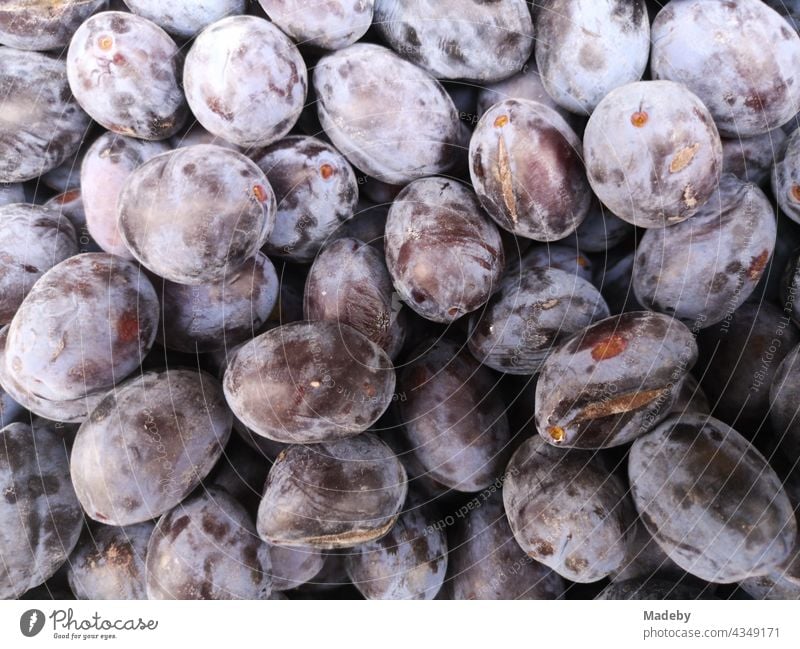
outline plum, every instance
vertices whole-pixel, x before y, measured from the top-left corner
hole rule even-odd
[[[180,284],[197,285],[218,282],[240,269],[247,260],[255,257],[271,231],[275,221],[276,203],[274,193],[265,176],[254,162],[238,152],[214,145],[196,145],[175,150],[152,158],[131,173],[119,197],[118,208],[118,226],[122,241],[137,260],[160,277]]]
[[[181,55],[175,42],[157,25],[134,14],[110,11],[99,13],[85,21],[74,34],[67,55],[67,74],[72,91],[80,105],[93,119],[112,132],[148,140],[163,140],[173,135],[184,125],[189,113],[181,85]]]
[[[690,218],[712,196],[720,179],[723,157],[720,137],[710,113],[700,100],[683,85],[670,81],[642,81],[619,87],[604,97],[590,117],[584,133],[583,150],[589,182],[600,201],[620,218],[641,227],[658,228],[675,224]]]
[[[258,514],[257,529],[262,538],[273,544],[331,549],[352,547],[383,537],[397,521],[407,493],[406,472],[390,448],[376,436],[370,433],[347,439],[313,445],[291,445],[278,457],[269,474]]]
[[[0,46],[0,183],[16,183],[33,179],[57,167],[77,153],[82,139],[90,126],[90,119],[72,95],[67,78],[67,70],[63,61],[40,53],[22,51]]]
[[[107,524],[123,526],[150,520],[163,514],[181,502],[211,470],[222,453],[231,431],[231,415],[225,404],[221,386],[213,377],[196,370],[173,369],[145,372],[116,386],[94,409],[78,431],[71,454],[72,477],[78,497],[91,519]]]
[[[651,73],[653,78],[680,82],[700,98],[712,115],[720,132],[727,137],[746,137],[765,133],[786,123],[797,113],[800,102],[800,81],[795,73],[800,65],[800,36],[779,14],[759,0],[672,0],[660,11],[652,25]]]
[[[78,541],[83,523],[83,515],[71,482],[67,452],[63,443],[56,435],[46,429],[40,429],[34,432],[28,424],[13,423],[0,430],[0,526],[0,536],[0,599],[17,598],[30,589],[45,582],[64,564]]]
[[[580,140],[563,118],[554,110],[542,104],[523,99],[507,99],[492,106],[480,119],[471,138],[469,148],[469,172],[478,197],[485,210],[502,228],[517,235],[539,241],[554,241],[564,238],[576,229],[587,215],[591,199],[591,195],[580,153]]]
[[[353,165],[381,181],[397,185],[430,175],[449,171],[461,147],[461,124],[453,101],[441,85],[422,70],[383,47],[367,43],[358,43],[321,58],[313,74],[319,118],[325,133],[337,148]]]
[[[184,74],[184,86],[189,106],[199,122],[211,133],[241,147],[264,147],[284,137],[298,120],[305,101],[307,89],[307,68],[294,43],[273,24],[255,16],[232,16],[218,21],[207,28],[196,38],[186,58]]]

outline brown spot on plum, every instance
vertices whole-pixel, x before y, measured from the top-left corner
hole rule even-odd
[[[670,173],[676,173],[681,171],[684,169],[690,164],[700,147],[699,142],[683,148],[675,155],[670,164],[669,169]]]
[[[753,257],[747,271],[748,278],[752,281],[758,281],[765,268],[770,256],[769,250],[764,250],[758,256]]]
[[[73,201],[80,197],[81,193],[79,189],[73,189],[62,194],[54,199],[59,205],[64,205]]]
[[[222,541],[231,528],[223,521],[216,520],[214,516],[207,513],[203,515],[201,524],[203,531],[212,536],[216,541]]]
[[[118,340],[124,343],[129,343],[139,339],[140,332],[138,314],[134,311],[128,311],[123,314],[121,318],[117,322],[117,334]]]
[[[177,538],[180,533],[189,525],[190,521],[190,517],[185,515],[175,520],[172,524],[168,532],[169,538],[173,541]]]
[[[627,347],[627,342],[625,338],[619,335],[614,334],[605,339],[598,342],[594,345],[591,352],[592,358],[596,361],[604,361],[615,357],[624,352]]]

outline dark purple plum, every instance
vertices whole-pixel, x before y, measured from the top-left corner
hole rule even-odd
[[[17,381],[11,372],[7,371],[5,363],[5,357],[7,338],[9,326],[7,325],[0,330],[0,387],[7,397],[19,403],[24,404],[24,408],[32,413],[41,413],[40,416],[53,420],[60,420],[70,422],[81,422],[102,398],[105,393],[101,392],[86,395],[78,399],[56,400],[46,399],[36,395]]]
[[[681,389],[671,408],[671,413],[678,414],[691,413],[710,414],[711,410],[708,400],[698,381],[692,374],[688,374],[685,378]]]
[[[107,132],[97,139],[87,151],[81,167],[81,190],[87,226],[91,236],[104,251],[128,259],[134,258],[123,242],[119,232],[117,221],[117,204],[124,185],[131,173],[145,162],[158,155],[169,151],[168,145],[162,142],[150,142]]]
[[[311,443],[327,441],[358,435],[375,423],[394,399],[395,375],[391,360],[380,347],[347,324],[319,321],[291,323],[274,328],[243,345],[229,362],[224,378],[224,389],[229,406],[241,421],[259,435],[284,443]]]
[[[708,107],[721,133],[729,137],[745,137],[765,133],[786,123],[797,113],[800,102],[800,81],[795,72],[800,66],[800,36],[781,16],[759,0],[679,0],[670,2],[660,11],[652,25],[651,73],[653,78],[671,80],[685,85]]]
[[[385,226],[391,204],[374,204],[362,198],[357,205],[354,215],[342,224],[330,237],[329,243],[340,238],[350,238],[359,240],[377,249],[383,258],[385,256],[385,248],[384,244],[385,232]]]
[[[556,241],[574,232],[587,215],[591,200],[591,193],[581,158],[581,141],[564,119],[554,110],[543,104],[523,99],[508,99],[494,105],[485,112],[476,126],[469,145],[469,171],[476,192],[485,210],[504,229],[517,235],[539,241]]]
[[[312,445],[292,445],[279,455],[269,474],[258,514],[258,533],[271,544],[329,549],[352,547],[378,539],[385,535],[397,521],[407,493],[406,472],[390,448],[376,436],[370,433],[348,439]]]
[[[588,449],[598,449],[622,445],[645,433],[667,416],[679,394],[685,378],[697,360],[698,350],[692,333],[679,321],[651,312],[631,312],[602,320],[575,334],[545,360],[536,387],[536,426],[543,439],[552,445]]]
[[[538,9],[535,22],[536,36],[536,60],[545,89],[563,107],[575,113],[588,115],[611,90],[640,79],[646,68],[650,51],[650,26],[644,0],[549,0]]]
[[[0,380],[14,398],[35,413],[48,418],[65,421],[80,421],[87,415],[86,408],[107,390],[138,367],[154,342],[159,315],[158,300],[155,290],[140,270],[129,262],[105,253],[87,253],[72,257],[55,266],[42,276],[26,297],[9,326],[0,363]],[[67,411],[39,407],[40,402],[71,402],[84,413],[75,412],[66,417]]]
[[[23,50],[51,50],[63,48],[68,44],[73,34],[90,15],[106,7],[108,0],[5,0],[0,6],[0,44]]]
[[[560,244],[574,247],[583,253],[603,253],[629,239],[634,233],[635,229],[633,225],[619,218],[603,206],[597,198],[593,197],[587,217],[575,231]]]
[[[511,451],[511,434],[499,389],[497,376],[477,362],[466,349],[447,339],[424,342],[410,355],[410,360],[398,376],[399,411],[403,433],[408,446],[430,477],[441,484],[458,491],[473,492],[486,488],[501,476]]]
[[[538,373],[548,354],[564,340],[598,320],[606,318],[611,314],[599,291],[589,282],[575,275],[553,268],[532,268],[517,275],[512,272],[503,281],[498,292],[494,294],[485,307],[470,317],[469,349],[478,361],[500,372],[527,375]]]
[[[162,320],[159,330],[159,341],[169,349],[192,353],[202,353],[231,348],[252,338],[267,320],[278,300],[279,282],[273,263],[264,255],[259,253],[254,257],[248,260],[233,273],[218,283],[189,286],[164,280],[156,285],[161,297]]]
[[[437,519],[433,508],[425,507],[420,503],[415,503],[402,513],[395,524],[384,537],[355,546],[347,555],[346,562],[348,577],[367,600],[433,600],[444,582],[448,561],[447,541],[444,532],[431,526]]]
[[[748,438],[752,438],[768,417],[770,386],[781,362],[800,341],[800,331],[791,323],[790,314],[767,302],[747,302],[718,324],[702,330],[698,337],[700,359],[696,372],[713,408],[714,416],[732,426]]]
[[[257,535],[254,524],[246,510],[225,491],[217,488],[210,488],[181,504],[166,514],[158,522],[148,543],[146,563],[146,579],[148,600],[197,600],[268,599],[271,592],[271,566],[269,548]]]
[[[536,435],[525,441],[515,452],[507,468],[503,490],[504,507],[515,538],[526,554],[566,578],[579,583],[589,583],[600,580],[618,570],[624,565],[635,530],[635,516],[621,479],[607,471],[598,458],[585,451],[555,449]]]
[[[322,570],[325,562],[325,557],[319,550],[309,547],[290,547],[268,544],[271,563],[272,588],[274,592],[294,589],[316,578]]]
[[[82,139],[89,127],[90,120],[73,97],[68,84],[66,67],[63,61],[40,53],[21,51],[0,45],[0,183],[16,183],[33,179],[59,166],[78,152]]]
[[[558,244],[543,244],[532,246],[526,250],[517,264],[510,264],[507,270],[507,275],[519,277],[523,273],[530,269],[557,269],[587,281],[592,281],[593,275],[593,266],[591,260],[576,247]]]
[[[778,444],[784,451],[787,457],[794,461],[800,457],[800,345],[793,348],[782,360],[775,373],[770,387],[769,416]]]
[[[375,0],[259,0],[260,5],[272,21],[299,44],[332,50],[341,49],[359,40],[367,31],[372,23]]]
[[[0,323],[9,323],[34,284],[44,273],[55,265],[78,253],[78,244],[75,230],[71,223],[54,208],[27,204],[14,204],[0,207]]]
[[[635,441],[629,454],[629,473],[632,495],[641,519],[655,540],[672,560],[688,572],[705,580],[718,583],[730,583],[769,573],[787,559],[795,544],[797,528],[793,510],[780,480],[761,454],[736,431],[720,421],[700,413],[670,417],[647,435]]]
[[[67,452],[63,442],[54,434],[43,428],[34,432],[27,424],[13,423],[0,430],[0,527],[0,599],[18,598],[27,591],[45,582],[64,564],[78,541],[83,523],[83,515],[71,482]]]
[[[70,588],[78,600],[147,600],[145,573],[145,561],[148,543],[154,528],[154,523],[149,521],[125,527],[117,527],[101,525],[93,525],[85,532],[69,560],[68,577]]]
[[[778,128],[763,134],[745,138],[736,137],[722,139],[723,154],[723,173],[732,173],[742,180],[760,185],[768,184],[771,175],[772,167],[783,149],[788,136],[782,129]]]
[[[461,151],[461,125],[455,105],[443,87],[422,70],[383,47],[367,43],[358,43],[322,58],[314,70],[313,83],[318,99],[317,108],[320,121],[325,133],[340,152],[355,166],[380,181],[396,185],[449,170]]]
[[[526,554],[516,542],[505,514],[501,493],[472,501],[476,505],[451,531],[449,538],[448,579],[447,584],[454,600],[552,600],[560,598],[565,591],[566,583],[558,574]]]
[[[484,213],[474,193],[465,185],[440,177],[419,179],[406,187],[394,201],[387,218],[385,246],[387,267],[400,298],[412,309],[425,318],[437,322],[451,322],[485,304],[498,286],[505,263],[504,252],[498,229]]]
[[[636,531],[629,545],[627,557],[619,569],[611,575],[612,582],[619,584],[634,579],[647,579],[655,575],[677,579],[683,577],[686,573],[668,557],[648,531],[644,524],[639,521],[636,526]]]
[[[534,30],[527,2],[523,0],[455,0],[375,0],[375,26],[386,42],[402,56],[441,79],[461,79],[477,82],[499,81],[519,72],[532,53],[534,42]]]
[[[636,299],[646,307],[675,317],[689,324],[695,330],[713,325],[723,320],[744,302],[756,288],[773,253],[777,230],[774,209],[764,193],[755,185],[741,180],[730,174],[724,174],[721,179],[718,189],[691,219],[666,228],[648,230],[642,237],[636,251],[633,283]]]
[[[384,258],[378,250],[357,239],[341,238],[327,245],[317,257],[308,274],[304,298],[304,315],[307,320],[323,320],[350,325],[383,349],[393,359],[399,354],[405,341],[406,329],[406,313],[394,290]]]

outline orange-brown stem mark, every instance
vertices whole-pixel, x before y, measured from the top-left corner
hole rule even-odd
[[[548,433],[552,440],[557,443],[562,443],[566,436],[566,431],[562,428],[558,426],[553,426],[548,429]]]
[[[320,174],[323,180],[328,180],[334,175],[335,171],[334,167],[331,165],[326,163],[321,165],[320,170]]]
[[[127,343],[132,342],[138,339],[139,335],[139,322],[136,312],[125,312],[117,322],[117,335],[120,342]]]
[[[110,50],[113,46],[113,38],[110,36],[101,36],[98,40],[98,45],[101,50],[106,51]]]
[[[506,115],[501,115],[496,118],[494,122],[494,126],[498,128],[501,128],[506,125],[509,121],[509,117]]]
[[[627,348],[627,341],[621,335],[613,335],[608,338],[594,345],[591,352],[592,358],[596,361],[604,361],[615,357],[622,353]]]
[[[117,65],[123,65],[127,63],[127,59],[121,53],[117,52],[118,53],[115,53],[112,59],[112,62]]]
[[[765,268],[770,256],[769,250],[764,250],[757,256],[752,258],[751,263],[747,271],[748,278],[752,281],[757,281],[760,279],[761,275]]]
[[[796,184],[794,184],[791,189],[790,192],[792,198],[796,201],[800,202],[800,185]]]
[[[253,188],[253,194],[258,202],[264,203],[267,199],[267,193],[265,188],[261,185],[255,185]]]
[[[580,254],[577,258],[577,262],[580,267],[585,268],[589,265],[589,262],[587,258],[581,255]]]
[[[645,126],[649,119],[648,114],[644,111],[640,110],[632,114],[631,118],[631,122],[633,126],[637,128],[641,128]]]

